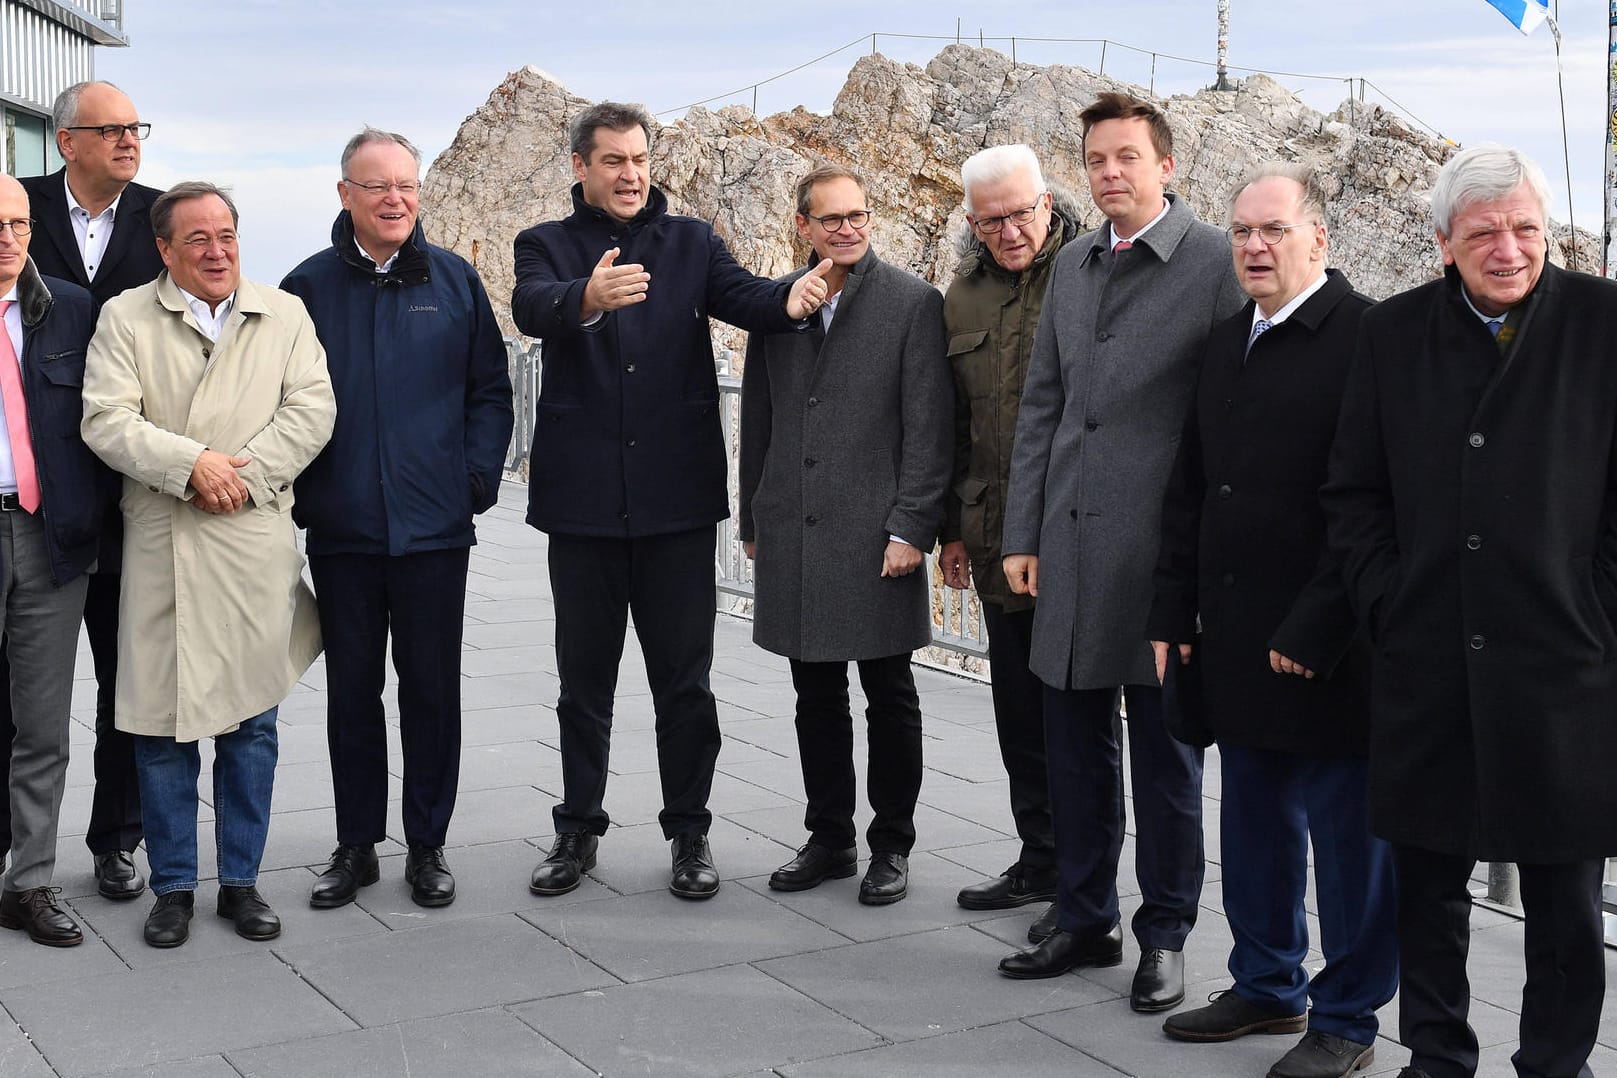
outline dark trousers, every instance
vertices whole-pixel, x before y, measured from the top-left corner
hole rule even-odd
[[[90,647],[97,684],[96,703],[96,735],[93,756],[95,783],[86,843],[93,855],[135,850],[143,836],[133,736],[114,727],[114,714],[120,574],[89,574],[83,619]],[[9,698],[0,692],[0,773],[9,772],[11,747],[16,732]],[[9,808],[0,799],[0,857],[11,849],[11,818]],[[10,673],[4,642],[0,639],[0,684],[9,683]]]
[[[1598,859],[1559,864],[1518,864],[1527,978],[1523,990],[1518,1051],[1511,1057],[1520,1078],[1588,1078],[1592,1073],[1586,1062],[1597,1038],[1605,985],[1605,961],[1600,896],[1604,862]],[[1476,862],[1470,858],[1396,845],[1394,853],[1398,882],[1398,932],[1401,949],[1400,1041],[1412,1050],[1411,1064],[1435,1078],[1472,1078],[1478,1065],[1478,1042],[1467,1020],[1470,998],[1466,969],[1471,903],[1468,880]]]
[[[1045,751],[1042,684],[1029,668],[1034,611],[1030,610],[1006,613],[998,603],[982,602],[981,609],[987,631],[995,722],[1002,758],[1009,781],[1010,808],[1021,844],[1020,864],[1041,871],[1052,870],[1056,859]]]
[[[915,842],[914,814],[922,779],[922,717],[908,652],[895,656],[857,661],[860,682],[867,701],[867,795],[874,814],[866,836],[870,851],[909,854]],[[790,666],[797,696],[795,722],[807,802],[805,825],[813,842],[837,850],[855,846],[854,817],[857,785],[853,760],[853,740],[847,662],[803,662],[792,659]]]
[[[334,786],[338,842],[369,845],[385,839],[389,781],[383,691],[388,640],[391,632],[393,665],[397,674],[403,773],[403,828],[408,844],[443,846],[456,799],[461,743],[460,663],[469,549],[461,548],[398,556],[354,554],[319,555],[309,557],[325,649],[328,704],[327,732]]]
[[[1045,735],[1057,859],[1059,928],[1080,934],[1104,931],[1120,919],[1116,880],[1124,833],[1122,746],[1113,719],[1117,691],[1056,689],[1045,685]],[[1163,725],[1160,688],[1126,686],[1125,695],[1136,830],[1136,867],[1142,902],[1131,924],[1140,947],[1180,950],[1194,924],[1204,873],[1201,789],[1202,751],[1173,740]]]
[[[1392,848],[1369,831],[1367,762],[1363,759],[1322,758],[1221,744],[1223,899],[1234,941],[1229,963],[1237,994],[1249,1001],[1288,1014],[1308,1013],[1309,1028],[1361,1043],[1373,1043],[1379,1028],[1376,1011],[1393,997],[1399,977]],[[1304,965],[1310,947],[1304,906],[1310,839],[1313,845],[1324,969],[1310,980]]]
[[[710,687],[716,596],[714,570],[716,528],[710,525],[689,531],[631,539],[549,536],[549,570],[556,613],[555,644],[561,687],[557,705],[564,786],[563,801],[553,809],[555,831],[604,834],[610,821],[604,807],[615,691],[628,617],[633,616],[652,694],[663,804],[659,820],[665,836],[707,833],[712,819],[707,805],[721,741],[715,702]]]

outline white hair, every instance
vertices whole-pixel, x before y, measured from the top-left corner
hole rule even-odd
[[[1468,205],[1507,198],[1525,182],[1538,201],[1547,226],[1551,195],[1547,178],[1539,166],[1519,150],[1499,145],[1485,144],[1463,149],[1444,166],[1433,186],[1431,196],[1432,216],[1437,231],[1446,238],[1451,235],[1451,226],[1454,215]]]
[[[961,175],[966,211],[972,212],[971,190],[976,185],[997,182],[1022,172],[1030,177],[1037,192],[1044,192],[1045,184],[1038,158],[1032,149],[1024,144],[1012,144],[986,148],[966,159],[961,166]]]

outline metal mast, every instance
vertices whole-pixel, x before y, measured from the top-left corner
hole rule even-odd
[[[1217,79],[1213,89],[1220,90],[1233,90],[1234,86],[1228,78],[1228,49],[1230,18],[1230,0],[1217,0],[1218,33],[1217,38]],[[1617,17],[1617,0],[1612,0],[1613,15]]]

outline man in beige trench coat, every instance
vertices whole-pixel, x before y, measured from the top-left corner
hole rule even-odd
[[[217,911],[248,939],[274,939],[281,922],[255,889],[266,837],[277,748],[276,707],[321,649],[313,596],[304,584],[290,515],[293,480],[328,441],[336,405],[322,349],[302,303],[288,294],[240,278],[235,208],[225,191],[192,181],[172,188],[154,203],[150,217],[166,270],[157,280],[108,301],[90,346],[85,372],[83,440],[124,478],[121,506],[126,524],[116,712],[118,728],[134,733],[154,905],[144,935],[153,947],[174,947],[186,941],[197,883],[196,822],[199,738],[215,737],[214,789],[220,884]]]

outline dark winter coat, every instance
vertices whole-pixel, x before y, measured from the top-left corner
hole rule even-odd
[[[302,262],[280,285],[304,301],[324,348],[337,403],[335,430],[325,448],[296,480],[294,520],[307,530],[309,555],[346,553],[400,555],[471,546],[475,541],[472,516],[495,504],[513,426],[513,404],[506,349],[489,301],[474,269],[460,256],[425,242],[420,223],[384,274],[356,248],[351,216],[345,209],[333,226],[331,247]]]
[[[1373,830],[1395,843],[1493,861],[1561,862],[1617,854],[1617,463],[1617,283],[1545,266],[1533,294],[1511,316],[1520,326],[1505,355],[1464,299],[1457,272],[1384,301],[1365,314],[1323,495],[1332,545],[1343,555],[1345,580],[1374,645],[1370,780]]]
[[[525,230],[515,240],[514,322],[523,333],[543,339],[543,373],[530,464],[528,524],[548,533],[626,538],[666,534],[712,524],[728,516],[727,459],[719,418],[719,394],[710,334],[710,315],[753,332],[784,332],[800,326],[785,315],[786,285],[753,275],[738,265],[706,221],[668,214],[665,195],[653,186],[646,206],[631,222],[623,223],[584,201],[580,185],[574,184],[572,216]],[[581,302],[588,279],[606,250],[619,247],[618,265],[641,264],[651,276],[646,300],[605,314],[588,328],[580,324]]]
[[[1206,722],[1221,744],[1317,756],[1363,756],[1368,743],[1369,659],[1335,559],[1326,553],[1325,520],[1319,496],[1361,315],[1371,303],[1333,269],[1324,285],[1293,313],[1246,348],[1253,321],[1253,303],[1216,328],[1208,341],[1197,390],[1162,507],[1163,533],[1155,576],[1156,599],[1145,631],[1148,638],[1199,647]],[[1274,672],[1268,659],[1271,648],[1317,673],[1316,679]]]
[[[1000,268],[985,245],[969,229],[944,300],[944,317],[955,388],[954,462],[941,542],[963,541],[971,562],[974,586],[981,600],[998,604],[1007,612],[1033,609],[1033,597],[1011,593],[1002,569],[1001,539],[1015,430],[1028,364],[1050,274],[1061,246],[1077,235],[1070,196],[1062,191],[1053,208],[1051,226],[1044,245],[1029,267],[1017,274]]]
[[[939,529],[950,466],[952,394],[943,338],[942,297],[930,284],[867,253],[846,278],[829,331],[751,335],[743,378],[739,519],[742,539],[756,542],[754,641],[769,651],[810,662],[870,659],[911,652],[931,642],[927,566],[899,578],[881,577],[884,552],[893,534],[928,553]]]

